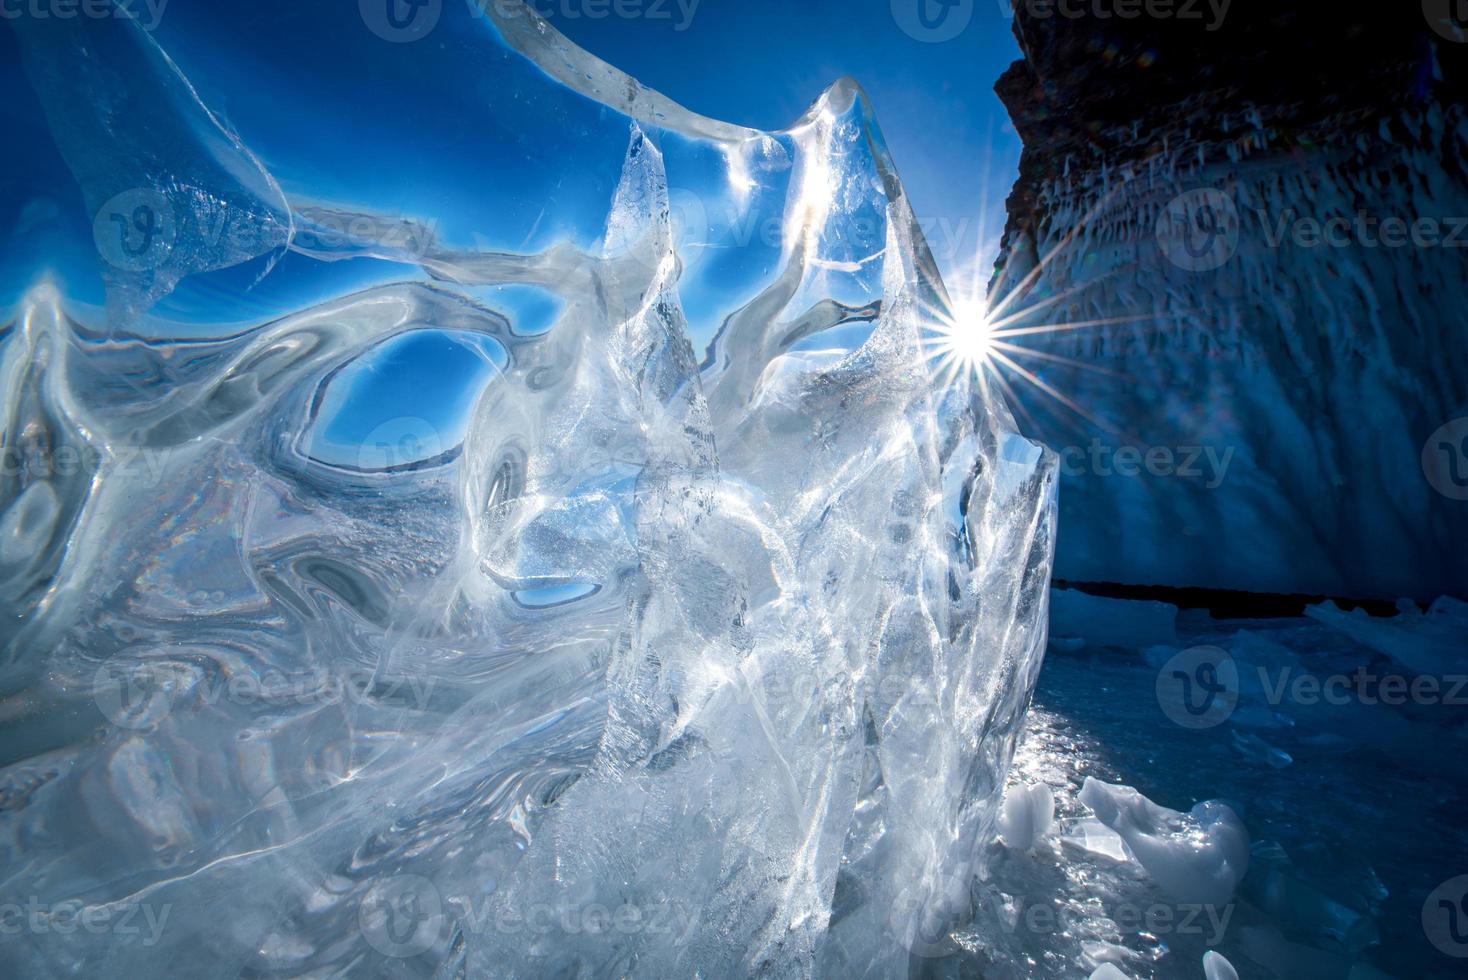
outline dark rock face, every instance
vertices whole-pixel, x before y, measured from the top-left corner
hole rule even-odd
[[[1039,141],[1109,150],[1118,148],[1107,127],[1130,127],[1139,121],[1154,137],[1179,124],[1205,124],[1220,110],[1256,104],[1271,125],[1288,127],[1319,142],[1338,131],[1337,114],[1362,119],[1421,101],[1440,88],[1431,78],[1431,61],[1461,84],[1466,47],[1441,38],[1411,4],[1320,5],[1297,1],[1236,0],[1219,19],[1199,2],[1201,20],[1141,16],[1135,19],[1035,15],[1040,0],[1020,0],[1014,30],[1026,59],[1015,63],[996,86],[1027,143],[1037,150]]]
[[[1001,327],[1096,325],[1011,338],[1032,353],[1009,355],[1043,381],[1043,389],[1001,365],[1035,431],[1063,453],[1059,577],[1072,580],[1380,597],[1468,593],[1468,131],[1461,99],[1468,89],[1468,2],[1345,6],[1239,0],[1231,5],[1112,0],[1019,1],[1014,28],[1025,56],[996,85],[1026,145],[990,303]]]

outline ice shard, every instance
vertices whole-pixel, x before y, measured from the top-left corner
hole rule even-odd
[[[15,112],[54,141],[11,187],[60,214],[34,267],[3,270],[10,324],[0,337],[4,470],[0,475],[1,903],[24,911],[0,950],[0,972],[14,976],[892,976],[954,952],[948,929],[973,915],[968,895],[1043,651],[1054,529],[1055,457],[1018,433],[1005,404],[973,372],[934,361],[934,326],[951,308],[860,89],[839,81],[787,131],[758,132],[697,117],[584,54],[518,4],[397,6],[434,13],[412,33],[374,8],[266,3],[174,11],[150,34],[128,17],[15,23],[29,87]],[[227,35],[245,56],[223,63],[210,46]]]

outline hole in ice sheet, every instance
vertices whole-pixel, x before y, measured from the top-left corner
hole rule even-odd
[[[549,332],[558,320],[566,305],[565,299],[542,287],[528,284],[513,283],[509,284],[478,287],[467,291],[485,304],[506,314],[513,325],[513,332],[519,336],[537,336]]]
[[[304,437],[305,455],[317,463],[358,472],[389,472],[441,465],[456,457],[465,436],[471,411],[482,390],[510,361],[504,347],[493,338],[468,332],[424,328],[403,333],[372,348],[325,379],[313,399],[312,420]]]
[[[843,355],[859,349],[869,339],[874,328],[874,323],[869,321],[843,324],[824,330],[802,339],[791,346],[788,353],[821,353],[835,351]]]
[[[567,582],[567,583],[531,589],[514,590],[511,595],[517,603],[523,607],[533,609],[543,609],[567,604],[590,596],[601,590],[599,584],[584,582]]]

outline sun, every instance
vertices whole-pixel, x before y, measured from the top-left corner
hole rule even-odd
[[[1125,317],[1033,325],[1018,325],[1034,318],[1034,314],[1069,297],[1070,290],[1006,314],[1017,293],[992,304],[974,293],[944,300],[942,306],[925,306],[925,344],[928,362],[939,385],[974,382],[987,391],[991,383],[1007,397],[1007,402],[1033,426],[1034,422],[1009,378],[1025,382],[1085,418],[1110,431],[1115,427],[1094,415],[1016,358],[1029,358],[1108,375],[1116,374],[1099,366],[1015,343],[1020,338],[1138,321],[1139,317]]]
[[[962,300],[955,301],[951,312],[938,316],[929,327],[933,336],[930,356],[937,361],[940,371],[945,374],[981,374],[993,354],[994,333],[987,307],[982,301]]]
[[[971,263],[958,268],[953,291],[937,290],[920,305],[922,345],[928,368],[938,386],[976,384],[980,392],[995,392],[1036,430],[1035,422],[1015,387],[1027,385],[1107,432],[1120,431],[1112,422],[1098,417],[1045,377],[1045,366],[1097,373],[1127,384],[1127,377],[1091,361],[1068,357],[1033,345],[1027,339],[1065,332],[1117,327],[1136,332],[1150,331],[1187,313],[1176,309],[1073,320],[1079,295],[1126,271],[1121,266],[1099,277],[1036,295],[1038,281],[1059,255],[1069,254],[1075,239],[1127,184],[1120,182],[1094,206],[1020,279],[997,293],[992,287],[993,270],[977,253]],[[1045,310],[1063,309],[1060,320],[1047,322]]]
[[[955,357],[966,366],[976,370],[989,359],[992,352],[993,332],[987,308],[982,302],[960,300],[955,305],[954,318],[947,331],[946,342]]]

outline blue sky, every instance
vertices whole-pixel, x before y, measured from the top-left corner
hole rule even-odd
[[[847,74],[861,83],[870,96],[888,144],[931,244],[950,281],[978,255],[986,280],[1004,220],[1003,204],[1016,174],[1021,145],[992,86],[1020,52],[1010,30],[1009,0],[681,0],[623,0],[621,9],[639,16],[616,16],[617,0],[535,0],[536,9],[579,45],[696,112],[765,130],[788,126],[835,79]]]
[[[623,133],[588,142],[595,114],[573,106],[550,118],[542,107],[504,97],[514,73],[467,32],[465,0],[420,0],[443,17],[425,45],[384,43],[365,24],[388,0],[360,0],[361,13],[338,5],[259,0],[243,10],[206,4],[171,4],[154,32],[215,114],[240,133],[287,191],[355,202],[380,213],[433,214],[451,240],[483,225],[486,209],[506,228],[527,225],[544,207],[587,226],[540,226],[540,238],[598,230],[626,146]],[[790,125],[837,77],[852,76],[866,88],[922,227],[951,287],[968,291],[988,278],[1021,148],[992,84],[1018,53],[1005,0],[534,0],[537,8],[575,42],[697,113],[768,130]],[[0,181],[0,225],[12,233],[0,247],[0,303],[13,301],[43,266],[64,270],[70,296],[100,302],[90,214],[57,151],[19,64],[14,36],[0,29],[0,73],[15,96],[0,111],[16,143]],[[171,318],[260,320],[344,288],[342,267],[317,287],[310,262],[290,257],[262,282],[256,265],[208,277],[190,277],[160,311]],[[517,185],[484,186],[485,169],[515,166]],[[565,159],[601,155],[567,181]],[[282,105],[310,105],[311,111],[281,113]],[[515,237],[504,247],[544,247]]]

